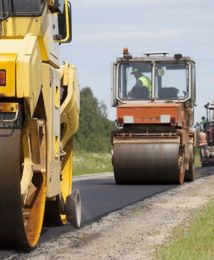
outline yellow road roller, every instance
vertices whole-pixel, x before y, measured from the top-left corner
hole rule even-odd
[[[79,228],[81,220],[81,202],[79,190],[72,191],[72,163],[73,153],[72,138],[78,127],[79,117],[79,87],[75,65],[65,62],[60,66],[59,45],[71,42],[71,3],[67,0],[1,0],[0,6],[0,147],[0,246],[31,250],[37,245],[43,225],[62,225],[68,222]]]

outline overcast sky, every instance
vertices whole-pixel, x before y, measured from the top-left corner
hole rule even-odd
[[[146,52],[160,51],[164,51],[168,52],[172,55],[176,53],[182,53],[183,55],[192,57],[196,61],[197,71],[197,103],[195,120],[199,120],[202,115],[205,114],[204,104],[212,101],[214,94],[214,20],[214,1],[210,0],[132,0],[72,0],[73,28],[73,43],[62,46],[62,58],[75,64],[78,68],[78,74],[81,87],[90,86],[99,101],[103,101],[107,105],[109,117],[114,120],[115,108],[111,108],[111,95],[110,91],[111,83],[110,64],[118,57],[122,55],[122,49],[128,46],[130,53],[134,56],[139,56]]]

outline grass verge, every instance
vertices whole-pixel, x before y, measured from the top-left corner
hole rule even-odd
[[[76,176],[84,174],[96,173],[107,172],[112,172],[111,155],[110,153],[90,153],[83,151],[79,151],[74,153],[74,175]]]
[[[195,167],[197,168],[201,167],[200,154],[200,150],[198,149],[196,149],[195,154]]]
[[[212,198],[210,202],[204,207],[200,210],[198,214],[194,217],[189,226],[184,227],[180,227],[176,229],[171,240],[160,248],[157,252],[156,259],[165,260],[207,260],[214,259],[214,198]]]

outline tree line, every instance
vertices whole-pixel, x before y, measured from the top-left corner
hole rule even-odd
[[[79,127],[78,131],[75,135],[74,140],[74,146],[76,150],[83,150],[89,152],[110,152],[111,148],[110,138],[111,134],[111,130],[115,129],[115,123],[107,118],[107,110],[106,106],[103,102],[99,102],[97,98],[94,96],[92,91],[90,87],[84,87],[80,92],[80,116]]]

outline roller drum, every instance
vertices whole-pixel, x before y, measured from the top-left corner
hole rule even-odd
[[[179,183],[183,181],[181,176],[183,170],[181,166],[181,159],[179,156],[179,143],[167,143],[167,139],[166,142],[159,142],[152,143],[146,142],[119,142],[114,144],[113,160],[113,164],[115,180],[117,184],[141,184],[152,183],[156,184],[163,183]]]
[[[0,247],[23,249],[29,251],[35,247],[39,239],[43,221],[45,198],[45,179],[42,173],[36,172],[33,176],[32,181],[29,185],[29,188],[33,187],[34,191],[28,193],[28,195],[24,201],[21,192],[21,185],[23,166],[21,135],[21,129],[0,129],[0,213]]]
[[[0,226],[0,244],[4,246],[10,246],[15,244],[18,246],[23,246],[19,244],[26,239],[23,237],[24,231],[24,227],[22,223],[21,210],[20,184],[19,186],[21,177],[20,164],[20,130],[14,129],[1,129],[0,146],[0,205]]]

